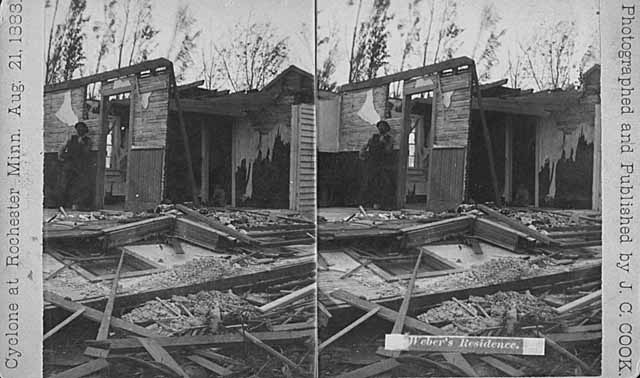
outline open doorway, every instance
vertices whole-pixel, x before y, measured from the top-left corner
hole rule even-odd
[[[232,121],[225,119],[215,119],[215,123],[212,119],[208,119],[203,123],[202,141],[203,145],[201,160],[202,158],[202,200],[207,203],[213,206],[223,206],[231,204],[232,178]]]
[[[518,206],[527,206],[535,204],[535,187],[536,163],[535,154],[536,128],[537,120],[532,117],[521,116],[517,118],[517,125],[514,123],[510,137],[512,156],[511,178],[512,176],[511,192],[512,204]]]
[[[126,199],[127,189],[127,173],[128,157],[131,150],[130,125],[130,111],[131,107],[130,92],[109,97],[107,108],[107,121],[104,131],[106,134],[105,145],[100,148],[105,148],[104,193],[104,203],[105,207],[116,208],[124,208]]]

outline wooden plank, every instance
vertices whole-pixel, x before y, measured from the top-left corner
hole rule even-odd
[[[542,334],[538,332],[538,336],[545,337],[546,345],[560,354],[577,364],[583,370],[583,374],[588,375],[598,375],[598,372],[594,371],[590,366],[583,361],[549,338]]]
[[[532,238],[525,234],[512,228],[491,220],[482,218],[476,218],[473,227],[473,231],[474,237],[482,240],[488,243],[493,244],[514,252],[522,252],[522,251],[535,246],[535,242]]]
[[[366,378],[376,376],[391,370],[402,365],[395,359],[390,358],[357,369],[340,375],[335,378]]]
[[[234,374],[232,371],[224,367],[206,359],[198,355],[192,355],[187,357],[188,359],[205,368],[206,369],[211,371],[218,375],[223,377],[228,376]]]
[[[46,290],[44,290],[44,300],[68,311],[77,311],[83,309],[82,316],[88,319],[98,323],[102,322],[103,312],[66,299],[56,294]],[[159,335],[152,331],[116,317],[111,317],[110,326],[119,329],[141,336],[148,337],[154,337]]]
[[[350,331],[374,315],[379,311],[380,307],[375,307],[364,315],[341,330],[320,344],[317,349],[319,354],[325,348]]]
[[[406,201],[406,192],[407,170],[409,150],[409,144],[408,140],[411,128],[411,109],[412,105],[411,96],[405,95],[404,94],[402,104],[402,118],[400,132],[400,143],[397,164],[395,198],[395,207],[399,209],[403,208]]]
[[[252,334],[244,330],[237,330],[239,334],[252,343],[265,351],[288,366],[294,371],[301,372],[306,375],[306,372],[294,362],[271,347]]]
[[[316,323],[307,321],[307,322],[290,323],[284,324],[273,325],[271,328],[272,331],[285,331],[294,330],[305,329],[314,328]]]
[[[415,264],[414,269],[412,274],[404,296],[403,301],[399,310],[398,315],[395,320],[393,328],[391,332],[393,334],[401,334],[403,330],[405,321],[409,307],[410,302],[413,292],[416,278],[423,255],[423,251],[421,250]],[[378,354],[382,354],[391,357],[397,357],[400,355],[400,351],[395,351],[387,352],[383,347],[378,349]]]
[[[167,215],[110,227],[103,230],[104,239],[103,244],[104,248],[111,248],[134,243],[138,241],[144,240],[155,235],[159,235],[168,232],[174,227],[175,221],[175,216],[171,215]]]
[[[415,226],[407,227],[400,230],[403,236],[403,246],[406,248],[415,247],[447,239],[457,234],[470,234],[475,218],[475,216],[466,215]]]
[[[339,92],[353,91],[355,90],[376,87],[391,83],[396,81],[400,81],[410,79],[414,77],[423,76],[433,73],[442,71],[447,69],[451,69],[466,65],[470,66],[473,65],[473,60],[468,57],[459,57],[443,61],[438,63],[404,71],[397,73],[359,82],[344,85],[339,88]]]
[[[107,338],[110,324],[114,307],[115,300],[117,292],[120,274],[124,259],[125,254],[125,250],[122,250],[121,254],[115,273],[111,289],[100,324],[96,340],[103,340]]]
[[[559,314],[566,313],[585,306],[591,304],[591,303],[601,299],[602,295],[602,291],[601,289],[566,304],[555,309]]]
[[[265,305],[258,308],[261,312],[267,312],[294,302],[315,292],[315,288],[316,284],[313,283],[275,300]]]
[[[523,371],[514,368],[510,366],[504,362],[490,356],[483,357],[483,361],[493,367],[507,374],[512,377],[520,377],[525,375]]]
[[[71,315],[58,324],[46,333],[45,333],[43,337],[43,341],[52,336],[53,335],[83,313],[86,309],[82,308],[76,311]]]
[[[120,274],[125,255],[125,251],[123,248],[116,270],[111,289],[100,323],[97,335],[95,340],[104,340],[108,338],[109,330],[116,296],[117,292]],[[105,357],[108,355],[108,351],[91,347],[87,347],[84,352],[85,355],[97,357]]]
[[[138,337],[137,339],[145,349],[152,357],[155,361],[161,364],[167,366],[171,370],[176,373],[180,376],[185,378],[189,378],[189,377],[179,364],[178,364],[168,352],[154,340],[150,338],[146,338]]]
[[[224,334],[191,336],[163,337],[155,335],[153,338],[159,345],[165,348],[176,348],[233,345],[241,345],[245,339],[240,334]],[[315,336],[315,329],[304,330],[275,332],[254,332],[253,336],[258,338],[264,342],[272,344],[287,343],[291,343],[307,339]],[[143,348],[140,342],[135,338],[125,338],[121,339],[109,339],[101,341],[91,340],[85,341],[88,345],[105,348],[118,353],[138,352]]]
[[[185,218],[180,217],[176,219],[175,227],[173,232],[175,236],[198,245],[208,246],[206,248],[211,249],[216,247],[220,238],[224,238],[232,242],[235,238],[229,238],[229,235],[223,233],[204,224]]]
[[[86,363],[65,371],[54,375],[49,378],[81,378],[104,369],[110,365],[106,360],[101,358],[92,360]]]
[[[186,216],[196,221],[201,222],[216,230],[231,236],[242,242],[254,245],[260,244],[256,240],[242,233],[232,229],[213,219],[205,216],[196,211],[178,203],[175,207],[179,210],[186,214]]]
[[[531,229],[520,222],[516,220],[504,215],[497,211],[492,209],[485,205],[479,204],[478,203],[477,208],[488,215],[494,219],[498,221],[506,224],[512,228],[534,238],[540,242],[544,244],[556,245],[559,243],[547,236],[535,230]]]
[[[209,349],[195,350],[196,354],[211,360],[217,361],[217,362],[229,365],[240,365],[244,363],[239,361],[232,358],[215,352]]]
[[[159,58],[130,66],[100,73],[80,78],[66,81],[59,83],[47,85],[44,88],[44,92],[51,92],[86,86],[91,83],[104,81],[115,78],[129,76],[147,70],[155,70],[162,67],[172,67],[172,62],[164,58]]]
[[[602,332],[574,332],[570,333],[554,333],[548,334],[545,336],[558,343],[569,342],[579,342],[584,341],[602,339]]]

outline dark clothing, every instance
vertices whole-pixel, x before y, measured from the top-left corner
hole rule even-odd
[[[58,202],[58,206],[69,206],[69,204],[81,207],[87,207],[90,191],[89,174],[89,170],[91,139],[87,136],[73,135],[66,143],[64,147],[60,152],[62,160],[62,171],[59,179]]]
[[[367,143],[362,152],[365,162],[362,197],[364,203],[368,205],[377,204],[382,205],[383,208],[391,208],[393,204],[394,188],[393,144],[392,137],[388,134],[382,135],[378,134],[374,134]]]

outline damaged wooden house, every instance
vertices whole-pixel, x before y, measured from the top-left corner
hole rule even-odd
[[[388,122],[392,129],[396,183],[394,191],[396,209],[406,205],[436,211],[453,209],[461,203],[490,201],[523,206],[588,209],[600,209],[600,66],[596,65],[584,73],[580,88],[535,92],[505,87],[507,79],[485,84],[478,83],[473,60],[465,56],[427,66],[342,86],[335,92],[320,92],[318,103],[318,201],[320,207],[360,205],[362,201],[363,163],[358,158],[358,152],[376,131],[375,122],[380,119]]]
[[[56,153],[64,144],[77,120],[87,123],[92,144],[90,171],[91,193],[85,207],[99,209],[106,207],[138,211],[152,209],[160,203],[190,201],[207,204],[290,209],[311,212],[315,205],[313,76],[293,65],[286,69],[260,90],[234,93],[200,88],[202,81],[183,85],[176,85],[171,62],[161,58],[135,65],[51,85],[44,87],[45,206],[56,207],[56,191],[61,168]]]

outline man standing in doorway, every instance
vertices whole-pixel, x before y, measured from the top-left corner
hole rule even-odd
[[[92,142],[88,135],[88,126],[83,122],[78,122],[75,126],[76,133],[70,137],[58,153],[58,158],[61,163],[62,169],[59,183],[58,200],[58,206],[68,206],[70,203],[73,211],[87,206],[87,200],[90,192],[89,181],[90,153]]]
[[[391,207],[391,200],[394,194],[393,176],[393,141],[390,133],[391,127],[386,121],[382,120],[376,124],[379,133],[374,134],[360,152],[360,158],[365,161],[365,166],[364,193],[368,203],[372,204],[374,209],[383,208],[387,209]]]

